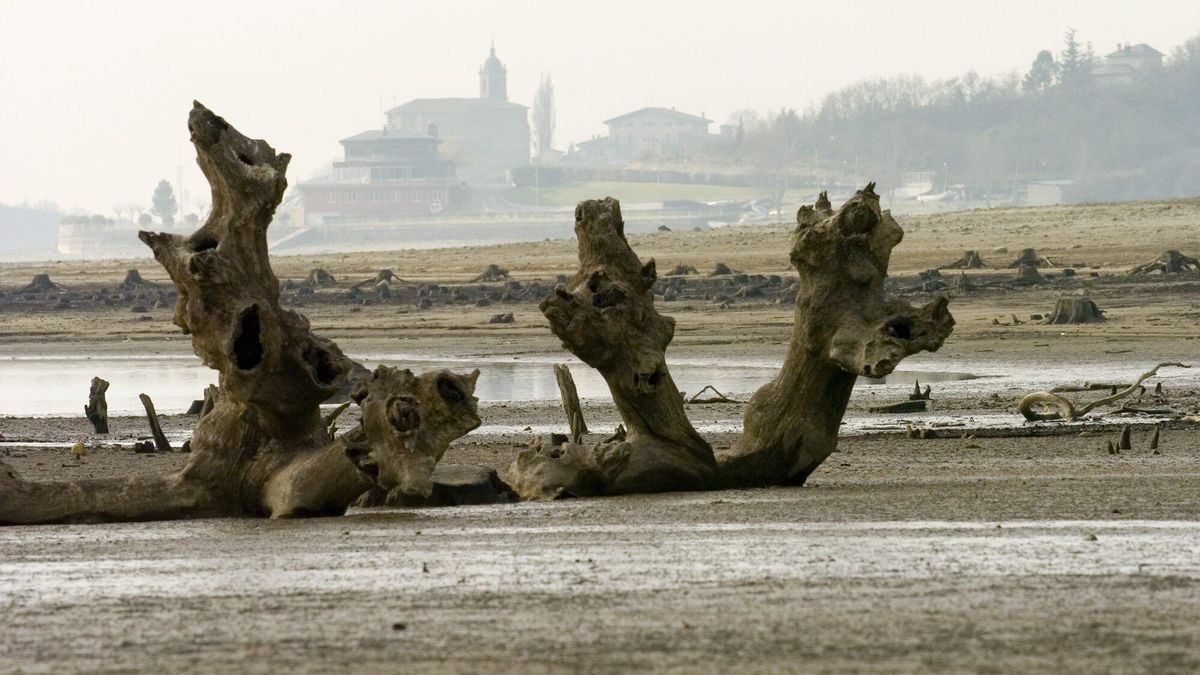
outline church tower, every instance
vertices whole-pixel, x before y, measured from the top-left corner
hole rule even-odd
[[[495,55],[494,42],[490,49],[490,54],[481,67],[479,72],[480,80],[480,98],[503,101],[507,101],[507,82],[506,69]]]

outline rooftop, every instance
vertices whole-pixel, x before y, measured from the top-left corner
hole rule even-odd
[[[605,125],[628,118],[648,114],[656,114],[674,117],[682,120],[703,122],[709,124],[713,121],[702,116],[698,116],[678,111],[672,108],[654,107],[646,107],[641,109],[612,118],[604,121]]]
[[[380,129],[372,129],[343,139],[339,142],[371,141],[388,139],[395,140],[420,139],[437,140],[436,138],[425,133],[407,131],[403,131]]]
[[[506,109],[517,109],[526,110],[526,106],[509,101],[481,98],[417,98],[386,111],[389,114],[403,112],[451,112],[471,110],[491,109],[495,110]]]
[[[1162,53],[1145,43],[1140,43],[1135,45],[1126,44],[1117,50],[1107,55],[1106,58],[1126,56],[1162,56]]]

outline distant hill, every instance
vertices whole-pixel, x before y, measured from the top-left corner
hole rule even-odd
[[[59,223],[62,216],[57,212],[0,204],[0,259],[10,260],[40,258],[52,258],[55,253]]]

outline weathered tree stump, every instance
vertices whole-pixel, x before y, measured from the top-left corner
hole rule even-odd
[[[109,434],[108,419],[108,411],[106,399],[106,392],[109,387],[110,383],[98,377],[92,377],[89,393],[89,402],[84,407],[86,417],[92,424],[96,434]]]
[[[36,274],[32,279],[31,283],[18,290],[18,293],[40,293],[59,292],[64,290],[63,286],[52,281],[48,274]]]
[[[189,236],[144,232],[139,235],[169,274],[178,292],[173,320],[192,340],[193,349],[206,365],[220,371],[219,397],[195,427],[184,469],[163,476],[32,483],[0,470],[0,524],[142,520],[210,516],[256,516],[287,517],[340,514],[361,494],[375,486],[414,495],[429,495],[432,469],[449,443],[480,424],[473,394],[477,372],[465,376],[439,370],[415,376],[409,371],[380,367],[351,393],[362,412],[358,426],[337,438],[330,438],[318,405],[338,392],[352,364],[334,343],[311,333],[307,319],[279,305],[280,288],[267,254],[267,229],[287,185],[284,173],[291,157],[277,152],[264,141],[247,138],[197,102],[187,122],[199,164],[213,189],[213,210],[206,223]]]
[[[1077,324],[1096,323],[1105,321],[1104,313],[1090,298],[1061,298],[1057,300],[1053,313],[1046,319],[1045,324]]]
[[[736,273],[723,262],[717,262],[715,265],[714,270],[707,275],[710,277],[732,275]]]
[[[172,448],[168,440],[163,432],[151,398],[147,394],[143,393],[138,396],[144,407],[152,434],[156,450],[159,452],[171,452]]]
[[[1014,284],[1023,286],[1034,285],[1038,285],[1050,283],[1045,277],[1041,275],[1037,267],[1032,265],[1024,265],[1019,267],[1013,281]]]
[[[717,455],[686,418],[682,398],[668,370],[664,353],[674,334],[674,320],[656,312],[651,289],[656,278],[654,261],[643,264],[627,243],[618,202],[611,199],[581,202],[575,212],[580,266],[577,274],[541,303],[541,308],[566,349],[604,376],[628,433],[625,439],[587,445],[568,442],[548,445],[540,438],[519,454],[509,473],[514,489],[525,498],[590,495],[802,483],[836,448],[838,430],[856,378],[887,376],[906,355],[939,348],[955,324],[942,297],[919,309],[885,296],[883,287],[891,251],[904,234],[888,212],[882,211],[871,183],[830,216],[820,217],[816,206],[800,209],[790,257],[800,276],[793,340],[779,375],[753,395],[745,415],[744,432],[734,447]]]
[[[1166,274],[1175,274],[1190,271],[1200,271],[1200,260],[1183,254],[1177,250],[1168,250],[1159,255],[1156,259],[1139,265],[1131,269],[1128,274],[1133,275],[1148,274],[1152,272],[1160,272]]]
[[[304,284],[310,287],[319,287],[336,285],[336,281],[332,274],[321,268],[317,268],[310,271],[304,282]]]
[[[681,276],[698,274],[698,270],[694,266],[685,264],[679,264],[666,276]]]
[[[157,284],[148,281],[141,277],[140,272],[136,269],[128,269],[124,279],[117,287],[122,290],[136,290],[145,287],[157,287]]]
[[[568,366],[564,364],[554,364],[553,368],[562,403],[569,425],[571,442],[580,443],[583,436],[589,432],[584,418],[576,387]]]
[[[484,271],[472,278],[472,283],[479,282],[497,282],[509,278],[509,272],[495,264],[489,264]]]
[[[1055,267],[1054,263],[1049,259],[1041,255],[1034,248],[1024,248],[1015,260],[1006,266],[1010,268],[1032,267],[1036,268],[1043,267]]]
[[[961,258],[943,267],[949,269],[977,269],[985,267],[986,263],[982,259],[977,251],[973,250],[967,250]]]

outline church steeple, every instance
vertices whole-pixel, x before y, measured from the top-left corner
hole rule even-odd
[[[496,56],[494,42],[491,46],[489,55],[479,70],[480,80],[480,99],[491,99],[503,101],[507,100],[507,81],[506,69]]]

